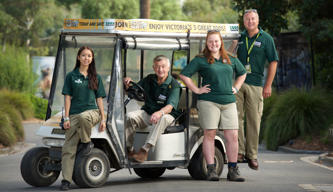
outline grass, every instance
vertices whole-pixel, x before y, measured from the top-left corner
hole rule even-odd
[[[9,146],[13,145],[16,141],[16,139],[13,128],[12,128],[9,116],[4,112],[2,111],[0,111],[0,143],[5,146]]]
[[[21,114],[22,119],[25,119],[33,117],[33,106],[30,100],[29,96],[26,95],[22,93],[10,91],[5,89],[4,89],[0,91],[0,104],[3,105],[10,105],[19,111],[20,116]]]

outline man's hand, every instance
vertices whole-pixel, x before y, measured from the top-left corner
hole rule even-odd
[[[150,122],[153,124],[157,124],[157,123],[160,119],[162,116],[163,115],[161,111],[157,111],[155,112],[151,115]]]
[[[263,95],[264,98],[267,98],[271,96],[271,92],[272,92],[271,86],[264,86],[262,95]]]
[[[133,80],[129,77],[125,77],[123,80],[124,84],[125,84],[125,88],[128,89],[129,86],[131,81]]]

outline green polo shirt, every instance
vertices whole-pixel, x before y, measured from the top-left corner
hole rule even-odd
[[[78,114],[87,110],[96,109],[98,109],[96,102],[96,98],[104,97],[106,96],[104,88],[101,77],[97,73],[98,84],[98,88],[96,91],[88,88],[88,84],[89,80],[88,77],[84,77],[79,71],[79,68],[77,68],[67,74],[65,80],[65,81],[62,92],[63,95],[70,95],[71,97],[71,102],[69,114],[71,115],[74,114]]]
[[[206,57],[196,56],[181,72],[181,74],[190,77],[195,73],[198,72],[203,79],[202,86],[209,84],[210,92],[198,95],[198,99],[208,101],[214,102],[220,104],[227,104],[232,103],[236,101],[236,99],[232,91],[233,79],[233,73],[235,72],[236,77],[237,77],[246,73],[246,71],[244,67],[237,58],[230,56],[229,57],[231,61],[231,65],[226,63],[222,63],[221,59],[217,60],[216,58],[214,64],[209,64]]]
[[[250,39],[246,30],[242,32],[239,41],[238,45],[239,45],[237,53],[239,59],[245,66],[247,62],[247,54],[248,52],[246,46],[246,35],[248,38],[248,47],[250,48],[254,41],[254,45],[249,55],[251,68],[251,73],[247,74],[245,82],[248,84],[256,86],[263,86],[264,68],[267,59],[270,64],[270,62],[279,60],[273,38],[267,33],[260,28],[259,29],[260,36],[256,39],[257,34]]]
[[[177,110],[178,106],[179,99],[181,91],[181,88],[178,82],[170,75],[168,75],[167,79],[160,86],[157,82],[157,78],[156,74],[150,74],[139,82],[138,84],[142,86],[146,93],[146,98],[145,103],[142,108],[145,111],[150,115],[159,110],[165,106],[169,104],[173,106],[173,108],[170,114],[175,118],[179,116],[181,111]]]

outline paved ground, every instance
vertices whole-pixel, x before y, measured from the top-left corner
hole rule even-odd
[[[93,191],[98,192],[103,191],[132,192],[154,192],[175,191],[179,192],[220,191],[226,192],[228,191],[247,192],[251,191],[260,192],[279,192],[283,191],[294,192],[294,191],[301,192],[311,191],[322,192],[333,192],[333,172],[332,170],[314,163],[310,160],[315,155],[288,153],[280,151],[274,152],[260,149],[259,159],[260,167],[260,171],[254,171],[248,168],[246,164],[240,164],[240,170],[242,174],[246,179],[245,183],[235,183],[226,181],[226,165],[221,177],[220,182],[213,182],[193,180],[185,169],[167,170],[165,174],[160,178],[156,180],[145,180],[140,178],[134,174],[130,175],[128,169],[123,169],[117,172],[111,174],[107,182],[103,187],[95,189],[80,189],[73,185],[73,191]],[[17,147],[22,150],[13,154],[4,154],[0,155],[0,191],[57,191],[60,185],[61,176],[54,184],[48,187],[40,188],[31,187],[24,182],[20,174],[20,162],[25,150],[33,146],[37,146],[42,145],[39,137],[34,135],[39,126],[39,123],[26,123],[24,125],[26,132],[26,144],[21,147]]]

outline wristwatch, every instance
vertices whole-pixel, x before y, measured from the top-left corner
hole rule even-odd
[[[71,120],[69,118],[69,117],[64,117],[64,122]]]

